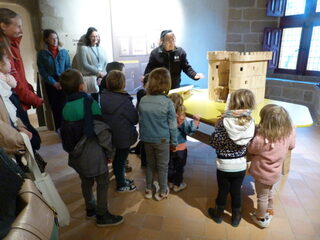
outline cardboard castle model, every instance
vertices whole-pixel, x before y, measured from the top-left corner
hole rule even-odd
[[[207,53],[208,65],[208,84],[209,100],[226,102],[228,94],[236,90],[242,88],[250,89],[255,94],[257,103],[263,102],[265,95],[266,75],[268,60],[272,60],[272,52],[267,51],[261,52],[243,52],[221,51],[210,51]]]

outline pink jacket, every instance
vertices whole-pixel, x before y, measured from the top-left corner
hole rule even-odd
[[[259,182],[268,185],[272,185],[276,183],[280,179],[281,175],[282,166],[287,153],[287,152],[295,147],[295,130],[293,130],[290,136],[283,140],[272,143],[269,142],[264,138],[260,135],[256,135],[253,139],[249,146],[247,150],[251,155],[251,164],[249,169],[249,173]]]

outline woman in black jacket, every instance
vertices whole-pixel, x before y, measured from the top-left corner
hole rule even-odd
[[[150,73],[154,68],[164,67],[168,69],[170,73],[172,81],[171,87],[172,89],[180,87],[181,77],[181,71],[183,71],[186,75],[194,80],[199,80],[200,78],[204,78],[203,74],[195,72],[189,63],[187,59],[187,55],[185,51],[180,47],[176,47],[175,42],[176,38],[172,30],[165,30],[161,32],[160,39],[160,46],[156,48],[151,52],[147,66],[145,70],[144,75]]]

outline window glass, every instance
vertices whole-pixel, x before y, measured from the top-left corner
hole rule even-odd
[[[286,8],[285,12],[285,16],[296,15],[300,14],[304,14],[305,7],[306,3],[306,0],[287,0]]]
[[[288,69],[296,69],[298,55],[300,42],[302,28],[298,27],[300,28],[284,28],[282,37],[280,54],[279,61],[279,68]]]
[[[312,37],[311,42],[309,53],[307,68],[307,70],[318,71],[320,71],[320,50],[319,52],[320,46],[320,26],[315,26],[317,27],[313,27]]]

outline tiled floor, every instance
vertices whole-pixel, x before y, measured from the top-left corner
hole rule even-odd
[[[47,171],[50,173],[70,211],[72,217],[70,226],[60,228],[60,239],[106,240],[151,240],[155,239],[176,240],[210,239],[251,240],[267,239],[278,240],[320,240],[320,143],[320,127],[302,128],[297,130],[297,146],[292,153],[292,157],[290,173],[282,178],[281,182],[277,185],[274,204],[276,214],[271,223],[270,227],[266,229],[261,229],[254,225],[249,216],[249,212],[253,211],[256,204],[256,198],[253,186],[253,180],[250,176],[246,177],[243,186],[243,220],[238,228],[233,228],[230,224],[230,206],[227,210],[222,224],[217,224],[207,217],[207,208],[213,206],[217,190],[215,159],[214,149],[200,142],[193,140],[188,142],[189,156],[187,165],[185,169],[185,180],[188,185],[187,189],[177,194],[172,194],[164,201],[147,200],[143,197],[145,182],[145,170],[140,168],[140,162],[136,155],[129,155],[130,163],[133,167],[133,172],[127,176],[134,179],[138,187],[138,192],[120,194],[115,191],[115,184],[112,180],[109,189],[109,205],[111,213],[120,214],[125,217],[125,222],[120,226],[105,228],[97,228],[92,220],[86,220],[84,216],[84,204],[81,194],[79,179],[77,175],[67,164],[67,155],[62,149],[56,134],[51,132],[42,132],[43,145],[40,151],[41,155],[48,161]]]

